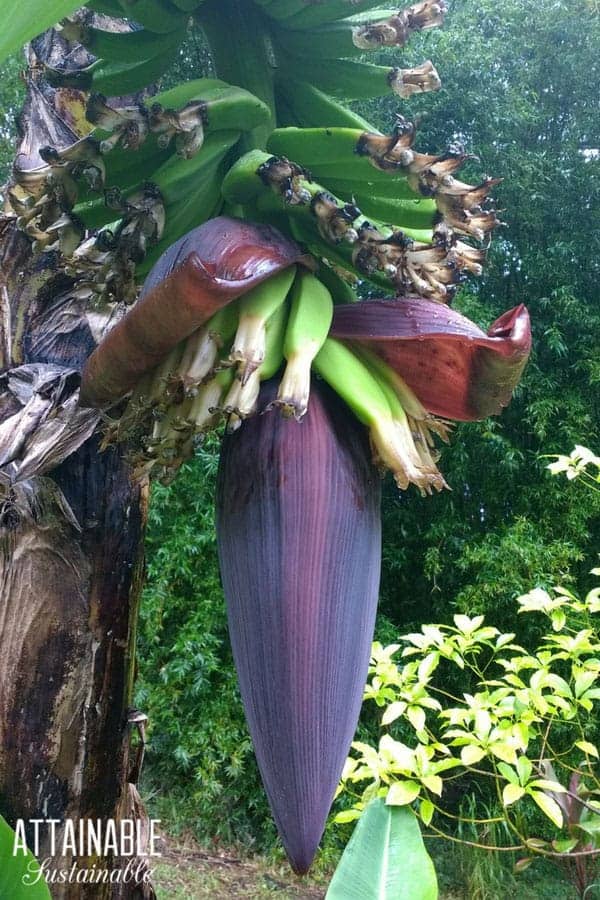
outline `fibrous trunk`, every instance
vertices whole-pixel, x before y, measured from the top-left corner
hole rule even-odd
[[[57,820],[57,847],[59,855],[66,821],[121,819],[140,816],[135,788],[130,782],[129,723],[136,616],[141,585],[145,490],[131,481],[129,469],[117,450],[99,454],[97,437],[90,437],[98,422],[98,413],[77,407],[80,368],[94,346],[98,318],[79,300],[71,279],[59,270],[56,253],[33,254],[31,240],[16,228],[14,216],[0,219],[0,580],[0,812],[12,826],[17,819]],[[38,84],[31,75],[22,122],[21,158],[24,165],[37,165],[39,147],[73,137],[64,120],[70,109],[66,96]],[[79,900],[154,896],[150,885],[53,883],[52,898]],[[52,63],[61,48],[51,33],[37,41],[37,58]],[[92,864],[111,873],[115,858],[77,860],[79,871]],[[41,825],[40,859],[51,857],[49,828]],[[69,870],[75,860],[58,856],[49,861],[49,870]]]
[[[296,872],[306,872],[314,856],[357,723],[366,676],[374,626],[380,571],[380,487],[371,461],[366,433],[331,391],[315,383],[308,412],[302,423],[282,418],[277,409],[251,419],[224,441],[218,478],[217,531],[221,569],[233,649],[245,709],[263,781],[284,846]],[[276,385],[269,384],[260,399],[263,406],[276,397]]]

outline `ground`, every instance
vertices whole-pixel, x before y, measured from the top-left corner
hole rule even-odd
[[[326,884],[320,885],[311,879],[295,877],[287,866],[275,866],[258,857],[258,861],[242,858],[233,852],[222,851],[215,855],[200,847],[191,837],[176,840],[169,840],[163,848],[161,862],[155,869],[153,879],[159,900],[200,900],[205,897],[214,900],[229,900],[235,898],[257,900],[274,900],[323,900],[326,890]]]
[[[153,881],[159,900],[267,900],[324,900],[329,878],[325,875],[303,878],[295,877],[286,865],[274,863],[260,856],[248,858],[231,850],[210,851],[202,847],[191,837],[167,838],[161,849],[162,855],[160,862],[154,869]],[[476,866],[459,876],[456,867],[456,856],[450,847],[436,859],[440,883],[440,900],[504,900],[509,896],[525,900],[570,900],[576,896],[571,887],[553,868],[531,869],[515,883],[508,872],[485,866],[479,872]],[[592,887],[588,900],[600,895]],[[457,883],[457,877],[465,880],[463,884]]]

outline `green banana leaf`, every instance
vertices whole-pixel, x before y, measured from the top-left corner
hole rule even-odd
[[[35,37],[51,26],[83,5],[81,0],[4,0],[2,11],[3,15],[3,25],[0,31],[0,63],[8,56],[22,47],[26,42]]]
[[[39,866],[35,858],[28,850],[26,854],[20,849],[13,855],[15,833],[0,815],[0,897],[12,900],[51,900],[51,896],[44,877],[38,879]],[[27,883],[23,883],[23,876],[27,876]]]
[[[326,900],[435,900],[438,896],[437,880],[433,864],[425,849],[417,819],[408,807],[387,805],[383,799],[377,798],[370,802],[363,813],[342,856],[326,895]]]

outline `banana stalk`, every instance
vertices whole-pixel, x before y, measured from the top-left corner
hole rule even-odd
[[[217,488],[217,534],[221,573],[226,599],[230,633],[243,702],[263,781],[283,844],[296,873],[306,872],[314,856],[357,723],[368,664],[376,609],[380,564],[379,483],[369,460],[369,449],[364,430],[324,385],[314,384],[309,410],[302,423],[281,417],[276,409],[250,420],[223,441]],[[269,383],[261,393],[260,403],[267,405],[276,398],[276,385]]]

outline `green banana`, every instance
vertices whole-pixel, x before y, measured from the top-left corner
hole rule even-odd
[[[183,355],[179,366],[178,373],[183,383],[186,397],[193,397],[197,395],[199,386],[203,380],[215,367],[219,349],[219,345],[208,327],[204,327],[197,330],[186,339]]]
[[[285,96],[280,90],[275,90],[276,116],[276,120],[279,127],[296,126],[301,124],[292,107]]]
[[[357,294],[358,280],[355,274],[349,270],[347,266],[337,266],[321,261],[318,270],[318,278],[328,289],[331,293],[334,304],[347,303],[355,302],[359,299]]]
[[[400,376],[376,353],[363,345],[352,346],[353,352],[360,358],[378,380],[382,388],[386,390],[386,395],[395,408],[398,403],[406,414],[416,420],[432,419],[412,390]],[[392,391],[395,396],[393,400],[387,391]]]
[[[172,154],[167,161],[153,173],[152,180],[159,188],[167,206],[175,206],[188,200],[193,193],[197,181],[205,181],[208,175],[214,177],[215,167],[219,165],[223,158],[239,139],[241,131],[220,131],[212,134],[207,137],[200,152],[189,159],[182,158],[176,154]]]
[[[124,13],[119,0],[90,0],[86,3],[86,7],[95,12],[114,18],[124,18]]]
[[[409,203],[419,200],[423,201],[425,205],[419,208],[423,210],[432,211],[434,201],[423,197],[415,192],[404,175],[400,173],[396,174],[387,173],[387,178],[381,180],[380,176],[386,173],[377,173],[372,179],[370,169],[365,169],[364,163],[356,166],[357,172],[355,178],[350,175],[347,179],[336,177],[340,174],[345,174],[343,168],[339,165],[335,167],[335,174],[328,166],[318,166],[318,174],[325,186],[333,193],[345,199],[363,197],[372,198],[373,202],[383,201],[385,204],[398,202]],[[380,219],[388,216],[381,215]],[[353,160],[352,166],[357,162]]]
[[[172,0],[174,6],[183,12],[190,13],[194,12],[205,0]]]
[[[265,327],[265,352],[263,361],[250,375],[245,382],[236,377],[224,402],[223,409],[229,416],[226,429],[230,432],[235,430],[240,426],[243,419],[247,418],[255,413],[259,394],[260,383],[274,376],[281,367],[283,360],[283,343],[288,315],[287,303],[281,303],[269,318]]]
[[[363,131],[377,132],[376,128],[359,115],[306,81],[290,79],[278,74],[275,84],[277,101],[284,104],[288,111],[293,117],[295,124],[306,127],[312,127],[321,126],[354,128]]]
[[[385,196],[370,194],[363,189],[351,192],[334,190],[326,178],[322,178],[323,184],[341,199],[353,200],[367,217],[373,217],[381,221],[404,227],[415,229],[431,229],[437,216],[437,207],[434,201],[426,198],[410,199],[391,199]]]
[[[243,386],[254,370],[258,368],[265,358],[266,326],[268,320],[279,307],[284,303],[295,276],[296,266],[290,266],[260,284],[245,295],[240,303],[239,321],[236,333],[228,358],[238,366],[238,376]]]
[[[221,418],[224,400],[234,380],[235,370],[229,367],[219,369],[211,379],[202,385],[190,408],[189,419],[193,429],[197,434],[202,433],[216,426]]]
[[[279,27],[273,33],[275,45],[287,54],[307,57],[311,59],[324,60],[361,56],[370,49],[377,49],[375,45],[371,48],[355,43],[359,38],[359,30],[366,24],[383,22],[397,13],[397,10],[377,10],[366,13],[329,24],[305,30],[295,30]]]
[[[186,233],[204,222],[219,214],[222,204],[222,199],[220,191],[220,181],[223,175],[225,168],[223,161],[218,161],[216,165],[209,167],[198,179],[190,193],[188,200],[166,209],[166,224],[161,238],[148,252],[141,263],[136,266],[136,279],[142,279],[148,273],[154,264],[168,247]]]
[[[188,82],[149,98],[146,102],[148,109],[158,104],[166,109],[181,107],[196,101],[202,104],[206,132],[233,129],[249,131],[258,126],[267,123],[270,119],[270,112],[266,104],[253,94],[244,89],[216,79],[203,78]]]
[[[80,43],[97,58],[101,58],[107,62],[140,62],[164,54],[170,47],[181,44],[187,35],[185,26],[175,30],[167,35],[161,35],[144,29],[135,31],[113,32],[89,26],[70,20],[63,21],[62,34],[70,41]]]
[[[199,329],[186,340],[185,347],[178,371],[183,383],[186,396],[196,396],[199,388],[208,375],[214,371],[220,351],[234,336],[239,319],[239,304],[235,302],[226,305],[213,316],[203,328]]]
[[[148,59],[129,62],[115,62],[99,59],[86,68],[77,73],[80,80],[80,88],[84,90],[88,89],[106,95],[107,97],[122,96],[135,93],[153,83],[168,69],[177,58],[179,51],[179,43],[170,46],[166,52]],[[65,84],[65,80],[53,75],[52,81],[55,86],[61,86]]]
[[[382,467],[391,469],[398,487],[404,490],[413,482],[422,493],[430,493],[432,489],[440,490],[446,485],[436,466],[429,450],[429,444],[422,448],[422,432],[418,431],[418,448],[411,428],[411,424],[396,394],[387,381],[372,373],[362,360],[348,346],[328,337],[313,363],[313,367],[345,401],[360,421],[369,428],[374,461]]]
[[[334,245],[326,242],[319,231],[316,221],[306,212],[302,216],[294,209],[294,215],[288,217],[290,233],[295,240],[306,248],[309,253],[329,266],[356,273],[356,268],[353,263],[351,246],[346,244]],[[361,279],[367,278],[371,282],[389,290],[390,286],[389,282],[381,273],[371,272],[366,276],[362,272],[358,274]],[[347,301],[350,302],[356,300],[355,295]]]
[[[328,0],[324,3],[316,4],[310,0],[272,0],[268,3],[263,0],[257,0],[268,16],[283,23],[284,27],[292,29],[302,29],[346,18],[355,14],[381,6],[381,0]]]
[[[257,370],[261,381],[267,380],[274,376],[280,369],[284,360],[283,349],[284,338],[288,320],[289,309],[287,303],[282,303],[275,311],[269,319],[266,325],[266,339],[264,360]]]
[[[318,164],[332,166],[340,164],[346,167],[348,162],[353,162],[357,152],[357,147],[363,132],[356,128],[332,127],[311,128],[280,128],[273,131],[267,143],[267,150],[275,155],[287,157],[307,167],[317,168]]]
[[[252,150],[240,157],[228,171],[221,186],[221,191],[226,202],[245,205],[250,203],[265,191],[265,185],[261,178],[259,173],[261,166],[271,160],[271,155],[261,150]]]
[[[228,83],[216,78],[203,77],[178,84],[174,87],[147,98],[145,102],[148,107],[157,102],[166,107],[177,107],[197,99],[206,99],[221,95],[222,91],[231,87]]]
[[[330,127],[310,128],[281,128],[273,131],[267,143],[267,150],[277,156],[285,156],[308,170],[313,176],[326,183],[327,187],[336,192],[336,187],[341,186],[340,193],[346,195],[358,192],[362,186],[364,193],[372,193],[377,186],[380,194],[397,199],[417,199],[421,196],[409,185],[406,171],[401,169],[386,171],[377,168],[370,162],[370,157],[361,153],[361,145],[365,132],[354,128]]]
[[[313,361],[313,368],[342,398],[361,422],[370,428],[376,427],[378,422],[383,422],[391,418],[391,411],[385,394],[376,378],[350,348],[333,338],[327,338]]]
[[[404,98],[414,93],[440,89],[441,82],[435,69],[429,61],[421,66],[413,69],[383,66],[343,59],[331,59],[322,61],[316,58],[310,60],[310,71],[311,83],[321,91],[343,100],[353,100],[377,98],[392,93]],[[301,78],[307,68],[306,58],[288,55],[286,71]]]
[[[433,432],[448,444],[451,424],[428,413],[412,390],[397,372],[392,368],[376,353],[363,345],[359,345],[352,348],[376,378],[387,399],[395,419],[399,426],[411,455],[414,449],[413,461],[420,468],[426,471],[431,479],[428,483],[420,485],[422,492],[430,493],[432,485],[437,490],[448,486],[435,465],[440,455],[434,448]],[[407,425],[410,430],[410,436],[405,433]]]
[[[444,3],[437,0],[426,0],[404,9],[374,9],[327,24],[304,30],[293,30],[289,27],[278,27],[274,33],[275,43],[287,53],[318,60],[356,57],[370,51],[378,50],[384,47],[404,47],[413,32],[442,25],[445,11]]]
[[[327,337],[333,316],[333,302],[330,292],[318,278],[306,271],[299,271],[290,294],[291,305],[285,336],[283,351],[287,364],[278,390],[277,405],[282,408],[284,415],[294,416],[299,422],[307,412],[310,390],[311,368],[312,362]]]
[[[168,0],[119,0],[124,16],[129,19],[133,20],[148,30],[163,34],[186,27],[189,16],[175,6]]]
[[[122,190],[128,190],[142,181],[152,180],[154,173],[172,157],[174,151],[168,147],[163,149],[157,145],[155,136],[149,135],[141,146],[136,149],[122,149],[118,147],[108,152],[104,157],[106,169],[106,188],[116,187]]]

